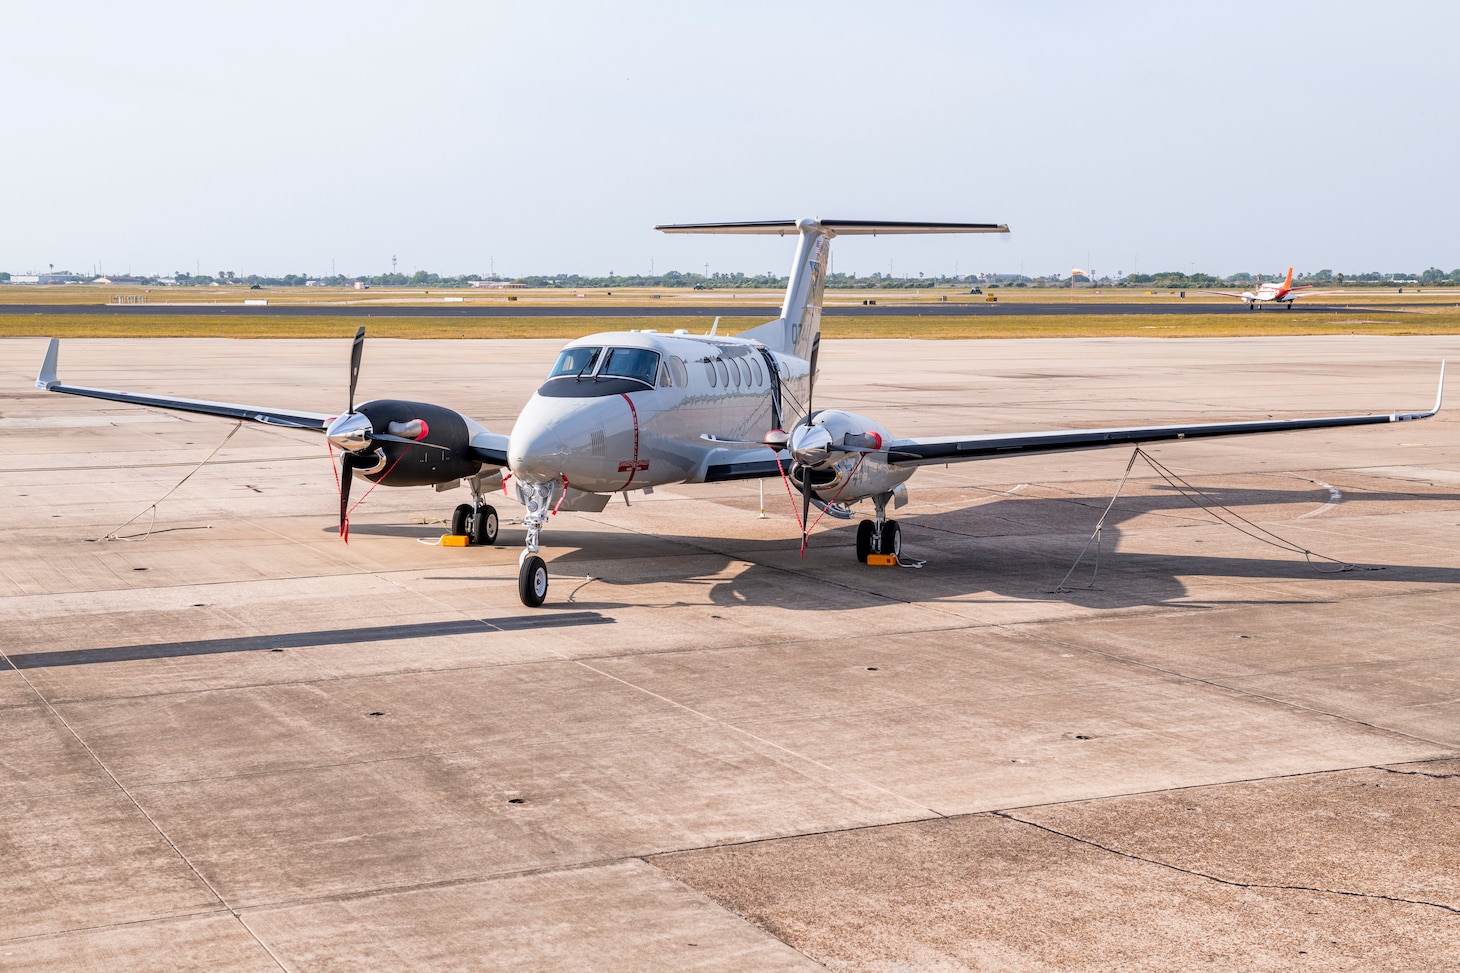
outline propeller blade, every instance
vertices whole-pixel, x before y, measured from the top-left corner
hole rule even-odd
[[[810,527],[809,512],[811,504],[811,489],[809,481],[809,471],[803,471],[804,479],[802,485],[803,500],[801,521],[803,536],[801,551],[802,557],[809,542],[809,533]]]
[[[349,531],[348,520],[349,500],[354,467],[349,453],[343,453],[341,458],[340,479],[340,506],[339,533],[342,540],[347,544]]]
[[[353,413],[357,381],[361,364],[365,334],[365,327],[361,326],[354,337],[351,354],[349,381],[349,392],[348,397],[349,403],[347,413]]]
[[[803,501],[801,522],[803,535],[801,554],[802,558],[809,543],[810,522],[809,515],[811,499],[810,469],[803,466],[803,474],[802,485]],[[814,385],[816,374],[816,361],[819,343],[819,334],[813,344],[808,377],[805,425],[809,429],[816,414],[813,406]]]

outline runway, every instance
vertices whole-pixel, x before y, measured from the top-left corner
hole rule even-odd
[[[543,534],[553,587],[538,613],[517,602],[518,509],[503,501],[500,547],[451,549],[434,545],[462,492],[377,489],[364,498],[342,545],[331,461],[318,437],[276,428],[176,416],[33,390],[44,339],[4,339],[0,399],[0,616],[7,620],[0,667],[0,969],[418,970],[1355,969],[1451,969],[1460,937],[1460,471],[1460,424],[1453,409],[1422,423],[1171,444],[1150,450],[1240,531],[1137,462],[1099,540],[1070,573],[1132,459],[1125,449],[920,469],[897,516],[918,570],[859,566],[851,526],[820,524],[803,559],[791,506],[779,481],[741,482],[634,494],[596,514],[560,513]],[[865,411],[900,436],[1426,408],[1453,337],[823,342],[816,405]],[[343,407],[348,340],[67,340],[61,378],[79,384],[326,411]],[[507,432],[561,341],[369,341],[358,397],[425,398]]]
[[[672,303],[644,305],[591,304],[394,305],[370,304],[153,304],[127,305],[83,304],[0,304],[0,315],[225,316],[248,317],[312,317],[316,316],[490,318],[745,317],[773,319],[781,313],[778,305],[696,305]],[[1295,303],[1288,307],[1268,307],[1255,311],[1240,303],[1167,302],[1153,303],[1104,303],[1099,301],[966,303],[894,303],[885,301],[873,305],[828,303],[822,310],[825,317],[984,317],[1074,315],[1210,315],[1276,313],[1280,314],[1407,313],[1409,307],[1359,304],[1343,305]],[[1426,308],[1447,306],[1427,303]]]

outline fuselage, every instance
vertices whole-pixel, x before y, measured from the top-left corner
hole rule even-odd
[[[635,331],[599,333],[578,339],[565,346],[546,381],[523,408],[509,437],[508,460],[512,474],[528,484],[565,479],[570,487],[593,493],[612,493],[699,479],[716,444],[701,437],[707,434],[725,440],[760,442],[768,430],[785,427],[803,416],[809,381],[809,363],[802,358],[768,351],[760,343],[736,338]]]

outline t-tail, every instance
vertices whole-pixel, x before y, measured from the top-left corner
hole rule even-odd
[[[1291,266],[1287,272],[1283,287],[1286,291],[1292,288],[1294,270]]]
[[[819,343],[822,304],[829,268],[830,240],[836,236],[951,233],[1008,233],[1008,227],[1002,224],[938,223],[887,221],[802,219],[773,221],[660,225],[654,228],[667,233],[694,233],[800,235],[779,318],[743,333],[739,336],[759,341],[775,352],[794,355],[812,363]]]

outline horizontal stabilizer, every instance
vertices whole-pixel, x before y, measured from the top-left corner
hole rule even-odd
[[[780,235],[797,232],[803,223],[812,223],[831,236],[957,233],[1007,233],[1010,229],[1004,224],[853,220],[816,220],[812,221],[775,220],[767,221],[699,223],[657,225],[654,229],[668,233],[759,234]]]

